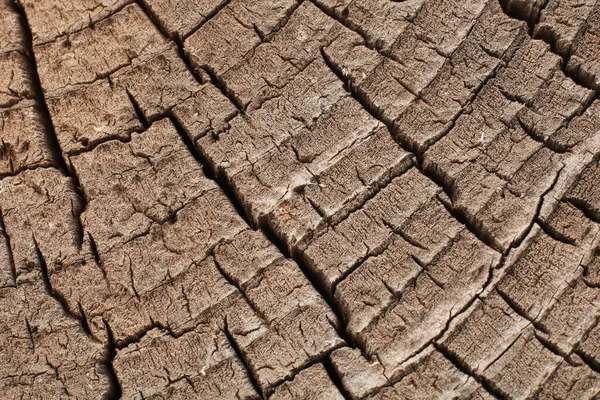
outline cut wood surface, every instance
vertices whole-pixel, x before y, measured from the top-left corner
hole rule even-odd
[[[0,0],[0,399],[271,399],[275,400],[450,399],[600,399],[600,0]]]

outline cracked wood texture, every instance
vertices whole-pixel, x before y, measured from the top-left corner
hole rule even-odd
[[[279,400],[450,399],[600,399],[600,0],[0,0],[0,397],[10,399],[267,399]]]

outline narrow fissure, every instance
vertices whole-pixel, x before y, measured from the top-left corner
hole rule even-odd
[[[353,348],[359,348],[364,355],[364,350],[357,346],[352,337],[348,334],[344,317],[342,310],[335,301],[332,294],[326,288],[322,282],[305,262],[301,253],[294,248],[290,254],[285,245],[273,231],[269,222],[263,219],[260,224],[259,228],[263,233],[287,258],[291,258],[297,265],[311,284],[325,301],[330,309],[335,315],[337,322],[334,326],[339,336],[345,341],[347,345]]]
[[[59,293],[54,290],[49,277],[46,261],[39,247],[35,237],[32,238],[33,242],[42,280],[47,294],[59,303],[64,312],[71,318],[79,322],[83,332],[94,341],[98,340],[91,334],[85,315],[79,316],[71,310],[65,298]]]
[[[122,398],[122,388],[114,367],[114,360],[116,356],[117,347],[116,347],[113,333],[107,321],[103,321],[107,337],[105,353],[105,362],[104,366],[106,371],[105,372],[111,384],[110,386],[110,390],[103,396],[105,400],[116,400]]]
[[[52,155],[52,160],[57,168],[61,170],[64,175],[68,177],[68,169],[62,153],[47,106],[45,95],[41,86],[41,82],[38,73],[37,65],[34,54],[32,33],[29,24],[26,13],[20,4],[18,0],[13,0],[13,4],[20,17],[22,30],[24,37],[24,46],[27,53],[25,58],[28,64],[28,72],[30,75],[30,82],[33,92],[34,97],[36,101],[37,109],[40,115],[40,119],[45,129],[47,144]]]
[[[600,363],[597,359],[583,351],[579,349],[574,349],[574,353],[582,359],[587,366],[595,372],[600,374]]]
[[[545,334],[548,334],[548,330],[546,328],[536,321],[536,319],[528,315],[527,311],[524,309],[515,301],[507,294],[497,286],[496,291],[499,295],[510,308],[517,314],[521,317],[526,320],[537,330]]]
[[[203,66],[203,69],[210,78],[212,83],[236,108],[241,115],[245,115],[245,111],[246,107],[243,103],[227,86],[224,80],[220,79],[214,71],[208,66]]]
[[[530,139],[538,143],[552,151],[559,154],[566,153],[568,149],[551,140],[547,140],[544,136],[543,132],[536,132],[535,126],[533,127],[524,122],[522,118],[518,114],[515,118],[516,122],[523,132],[527,134]],[[548,136],[551,137],[554,132]]]
[[[600,216],[596,210],[592,207],[584,200],[576,198],[567,197],[562,200],[567,202],[576,208],[580,211],[590,220],[597,223],[600,223]]]
[[[339,275],[339,277],[333,281],[332,286],[331,292],[331,296],[334,297],[339,284],[346,280],[351,274],[357,270],[364,264],[368,261],[372,259],[376,258],[384,253],[390,246],[395,240],[394,236],[390,235],[381,245],[374,249],[370,249],[370,250],[366,255],[362,257],[358,260],[345,271]]]
[[[213,254],[212,256],[214,264],[217,269],[221,275],[229,285],[233,286],[240,294],[248,305],[257,316],[263,321],[267,324],[267,320],[264,315],[262,311],[256,308],[255,304],[247,297],[246,290],[239,285],[222,267],[221,265]]]
[[[126,93],[131,104],[134,110],[134,112],[136,116],[142,125],[144,131],[147,130],[150,124],[148,119],[142,110],[139,104],[132,94],[131,94],[129,90],[126,90]]]
[[[501,7],[505,14],[514,19],[522,20],[527,23],[529,30],[529,35],[532,36],[536,26],[537,26],[541,17],[541,14],[548,4],[549,0],[544,0],[538,7],[534,1],[504,0],[499,0]]]
[[[114,5],[112,5],[110,10],[99,19],[95,20],[96,21],[89,20],[87,25],[60,34],[56,36],[51,39],[43,41],[38,41],[35,46],[41,46],[46,45],[60,41],[64,38],[83,31],[89,29],[94,29],[96,25],[110,18],[121,11],[126,7],[131,4],[132,0],[126,0],[124,1],[114,2]],[[22,0],[11,0],[16,3]]]
[[[229,330],[227,318],[225,320],[225,325],[223,331],[230,345],[246,371],[248,378],[257,394],[264,400],[265,396],[256,378],[253,373],[249,364]]]
[[[318,0],[309,0],[325,14],[339,23],[351,31],[357,34],[362,38],[364,42],[366,47],[376,52],[383,57],[399,64],[403,64],[402,61],[393,56],[390,52],[385,50],[382,45],[376,41],[375,42],[369,38],[367,33],[363,31],[360,27],[343,18],[341,18],[333,12],[332,12],[326,7],[320,4]]]
[[[7,233],[2,212],[0,212],[0,228],[3,237],[4,237],[10,272],[13,283],[16,287],[17,281],[17,275],[13,252],[12,249],[10,236]]]
[[[325,364],[328,360],[333,352],[344,346],[342,344],[331,349],[324,353],[312,358],[305,364],[293,369],[290,374],[286,377],[277,381],[272,383],[268,390],[265,394],[267,399],[271,397],[271,396],[279,387],[296,379],[297,376],[304,371],[305,371],[316,365],[321,364],[326,368]],[[334,376],[337,376],[336,370],[332,369],[331,372]],[[340,381],[339,377],[334,378],[338,381]],[[332,378],[332,383],[337,384],[334,382]]]
[[[183,40],[177,32],[170,34],[168,31],[160,21],[157,15],[152,10],[145,0],[135,0],[138,5],[161,34],[168,40],[169,40],[175,44],[177,49],[177,53],[179,57],[185,64],[187,69],[197,82],[201,84],[207,83],[205,81],[194,67],[187,53],[185,52]],[[214,14],[210,13],[205,22],[206,22],[220,11],[224,7],[232,0],[224,0],[221,5],[214,10]]]
[[[352,396],[347,392],[343,385],[342,381],[334,367],[330,358],[331,357],[325,357],[322,363],[332,383],[335,385],[339,392],[345,400],[352,400]]]
[[[549,236],[553,239],[560,242],[570,245],[576,245],[576,240],[565,235],[561,232],[553,227],[549,224],[548,224],[543,220],[538,217],[535,219],[535,223],[539,226],[544,233]]]
[[[249,226],[254,228],[252,220],[246,212],[242,204],[235,195],[234,190],[222,176],[215,171],[214,166],[206,159],[193,142],[190,135],[175,116],[170,113],[168,117],[185,145],[190,153],[201,166],[206,177],[216,183],[229,200],[236,210],[238,214]]]
[[[184,35],[183,40],[184,40],[192,35],[196,32],[204,25],[208,22],[223,10],[227,5],[231,3],[231,0],[223,0],[220,4],[208,13],[201,22]]]
[[[539,221],[541,213],[546,197],[553,191],[557,184],[559,180],[561,174],[565,167],[563,164],[556,173],[553,181],[550,185],[542,194],[539,199],[533,216],[531,219],[529,224],[521,234],[521,235],[514,240],[509,247],[506,253],[504,254],[508,254],[509,249],[520,247],[525,240],[533,229],[537,221]]]
[[[434,347],[448,360],[460,371],[476,380],[487,392],[496,398],[502,400],[509,400],[511,397],[506,394],[499,388],[486,378],[479,375],[474,372],[467,364],[462,361],[443,346],[436,343],[434,343]]]

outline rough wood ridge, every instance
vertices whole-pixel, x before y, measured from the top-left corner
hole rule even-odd
[[[600,397],[600,0],[0,0],[0,397],[10,399],[451,399],[584,399]]]

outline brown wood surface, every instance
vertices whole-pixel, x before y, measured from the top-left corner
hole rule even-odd
[[[600,3],[598,0],[0,0],[0,399],[271,399],[275,400],[450,399],[590,399],[600,395]]]

